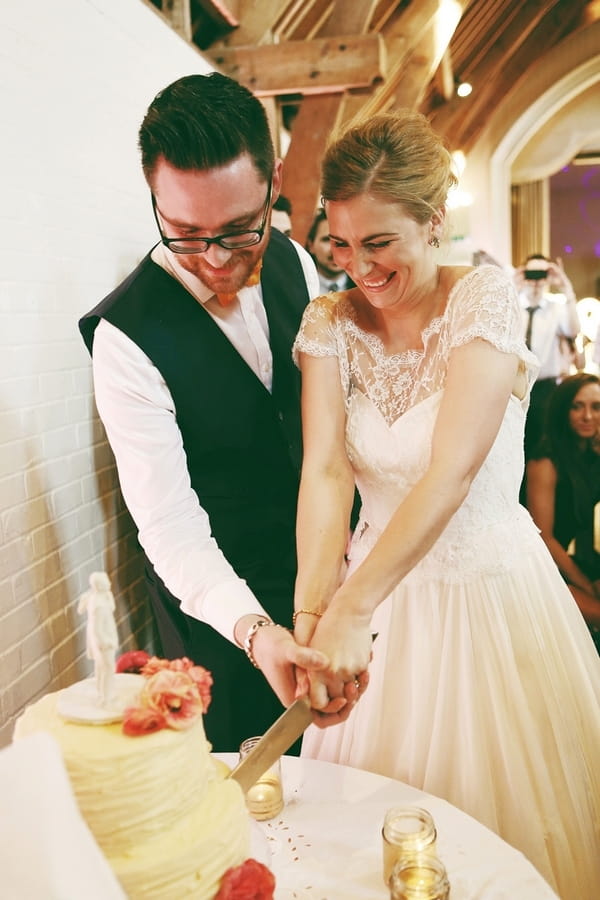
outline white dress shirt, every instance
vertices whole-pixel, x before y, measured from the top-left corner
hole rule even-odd
[[[192,488],[180,431],[177,424],[173,399],[159,371],[137,345],[116,327],[102,318],[95,331],[92,361],[96,404],[116,460],[123,497],[138,529],[139,542],[171,593],[179,598],[183,612],[210,625],[232,642],[235,623],[244,615],[251,613],[266,615],[264,610],[244,580],[238,577],[212,536],[209,518]],[[242,288],[235,301],[223,308],[208,289],[193,275],[182,269],[175,255],[161,244],[152,251],[152,258],[182,284],[203,306],[250,367],[270,391],[272,383],[272,355],[269,343],[268,325],[260,285]],[[302,247],[294,242],[311,298],[319,294],[319,283],[312,259]],[[197,386],[212,391],[213,385]]]
[[[563,359],[558,337],[575,338],[580,329],[580,325],[575,300],[567,300],[563,294],[545,294],[539,303],[539,307],[533,314],[531,341],[531,350],[539,360],[540,368],[537,379],[558,378],[563,372]],[[522,309],[523,336],[527,331],[529,301],[525,294],[521,293],[520,298]]]

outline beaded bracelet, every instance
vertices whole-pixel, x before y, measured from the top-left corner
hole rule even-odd
[[[321,611],[307,609],[301,608],[303,609],[296,610],[293,614],[292,621],[294,627],[296,624],[297,616],[301,614],[308,614],[320,617],[323,615]]]
[[[260,667],[253,655],[252,648],[253,639],[260,628],[266,626],[283,627],[272,621],[264,618],[262,618],[257,620],[251,625],[246,634],[243,644],[243,648],[249,660],[255,668],[260,669]]]

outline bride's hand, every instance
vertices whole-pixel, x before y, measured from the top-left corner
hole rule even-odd
[[[294,638],[299,645],[306,646],[310,645],[314,632],[320,618],[320,614],[310,613],[304,610],[300,610],[295,613],[294,632],[293,630]]]
[[[310,644],[311,648],[319,650],[329,658],[329,665],[326,669],[311,672],[309,676],[311,704],[315,709],[322,709],[334,698],[345,696],[346,686],[349,682],[362,684],[360,677],[367,669],[372,653],[372,638],[369,619],[333,602],[316,626]]]

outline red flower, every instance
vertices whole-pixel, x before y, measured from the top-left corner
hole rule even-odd
[[[166,725],[165,717],[161,713],[154,709],[147,707],[134,707],[125,710],[123,722],[123,732],[129,736],[138,736],[148,734],[163,729]]]
[[[153,710],[163,716],[166,726],[177,730],[182,730],[191,727],[202,712],[203,705],[201,696],[194,680],[185,672],[162,669],[148,679],[142,690],[140,697],[140,704]]]
[[[219,890],[214,900],[274,900],[275,879],[272,873],[266,866],[254,859],[247,859],[241,865],[229,869],[224,873]]]
[[[139,674],[147,662],[150,658],[148,652],[141,650],[134,650],[122,654],[117,661],[116,666],[116,672],[121,673],[125,672],[130,673]]]

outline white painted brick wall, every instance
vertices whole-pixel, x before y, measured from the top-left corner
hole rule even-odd
[[[85,656],[84,621],[75,608],[93,570],[105,569],[110,575],[117,604],[117,618],[122,647],[147,646],[151,632],[134,530],[120,496],[112,457],[93,405],[89,357],[77,330],[78,317],[103,297],[134,267],[156,239],[149,198],[139,165],[136,133],[148,104],[159,89],[184,74],[210,71],[209,63],[167,27],[153,8],[142,0],[34,0],[24,6],[20,0],[3,0],[0,9],[0,82],[3,86],[0,152],[2,191],[0,214],[0,747],[10,741],[15,719],[25,705],[43,693],[68,684],[91,671]]]

